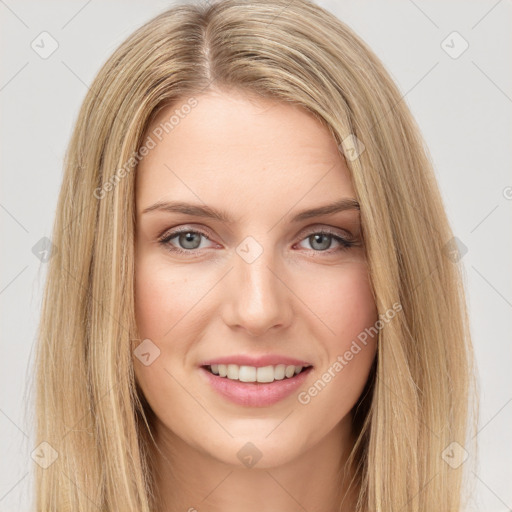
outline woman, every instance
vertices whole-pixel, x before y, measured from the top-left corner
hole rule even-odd
[[[52,240],[58,251],[50,261],[38,342],[38,440],[59,455],[37,469],[37,510],[180,510],[459,511],[464,500],[462,485],[472,381],[472,351],[460,271],[451,255],[453,237],[420,133],[397,89],[376,56],[344,23],[307,0],[226,1],[205,5],[177,5],[148,22],[122,44],[101,69],[84,101],[69,147]]]

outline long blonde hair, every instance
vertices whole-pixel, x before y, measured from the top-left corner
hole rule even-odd
[[[370,278],[378,311],[382,313],[398,301],[403,310],[380,330],[376,362],[364,395],[356,406],[357,438],[350,460],[356,475],[359,512],[380,511],[435,512],[460,511],[464,464],[456,469],[443,460],[443,452],[454,442],[466,447],[472,407],[473,360],[461,269],[452,256],[453,237],[421,134],[400,93],[377,57],[351,29],[326,10],[305,0],[227,0],[209,4],[178,4],[138,28],[107,60],[92,83],[81,108],[65,158],[65,170],[51,239],[56,249],[49,262],[39,328],[36,361],[36,446],[45,441],[58,456],[46,469],[36,464],[36,507],[38,511],[154,511],[157,498],[151,461],[151,411],[135,381],[131,353],[139,343],[134,310],[134,181],[143,138],[152,119],[164,106],[186,103],[212,87],[234,88],[303,107],[327,127],[345,155],[359,203]]]

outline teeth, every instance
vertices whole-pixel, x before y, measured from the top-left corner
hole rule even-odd
[[[233,364],[229,364],[228,366],[227,364],[227,377],[231,380],[238,380],[239,378],[239,368],[238,366]],[[240,377],[242,377],[241,374]]]
[[[304,367],[300,366],[288,365],[281,364],[274,366],[259,367],[245,366],[240,366],[233,364],[223,365],[225,364],[214,364],[209,367],[212,373],[221,377],[225,377],[231,380],[238,380],[242,382],[251,382],[270,383],[276,380],[283,380],[285,377],[290,378],[300,373]]]

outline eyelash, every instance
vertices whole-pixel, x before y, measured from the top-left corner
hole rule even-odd
[[[198,249],[192,249],[186,250],[170,244],[170,241],[183,233],[187,233],[198,234],[211,241],[207,234],[202,231],[183,228],[175,230],[169,233],[165,233],[162,237],[158,239],[158,243],[165,247],[169,252],[188,256],[199,251]],[[324,228],[317,231],[312,231],[304,236],[299,242],[300,242],[313,235],[326,235],[331,237],[341,244],[339,248],[334,250],[328,249],[322,251],[311,249],[311,251],[321,254],[325,253],[329,254],[336,253],[340,251],[344,251],[356,245],[356,243],[352,241],[342,237],[329,229]]]

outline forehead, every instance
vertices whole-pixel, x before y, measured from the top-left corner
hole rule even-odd
[[[194,97],[196,102],[194,108],[182,108],[190,98],[184,98],[160,112],[148,128],[144,140],[149,136],[153,139],[154,146],[139,163],[137,170],[137,204],[138,214],[151,201],[163,198],[198,199],[207,202],[212,199],[236,203],[250,207],[291,204],[304,196],[303,206],[307,206],[308,201],[324,202],[354,195],[349,172],[334,139],[326,127],[302,108],[274,100],[257,98],[238,92],[224,92],[216,91]]]

